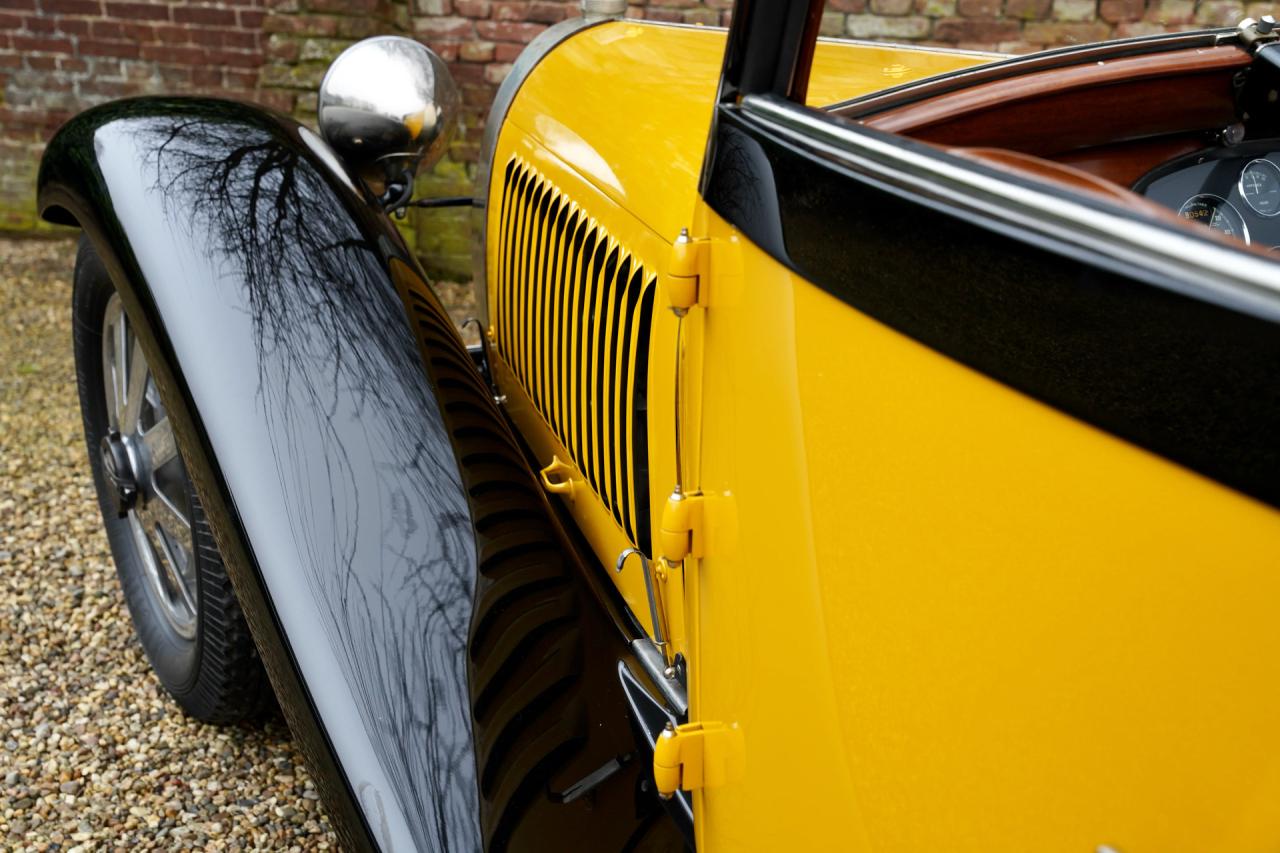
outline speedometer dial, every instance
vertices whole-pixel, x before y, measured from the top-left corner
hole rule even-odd
[[[1199,194],[1187,200],[1179,210],[1179,215],[1188,220],[1200,223],[1227,235],[1249,242],[1249,234],[1243,218],[1237,209],[1223,198],[1210,194]]]
[[[1255,159],[1247,164],[1242,171],[1239,180],[1239,192],[1251,209],[1263,217],[1272,217],[1280,214],[1280,167],[1266,159]]]

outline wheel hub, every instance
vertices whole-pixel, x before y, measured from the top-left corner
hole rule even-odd
[[[103,319],[103,384],[108,424],[99,448],[107,502],[114,503],[115,514],[124,521],[147,584],[148,595],[177,636],[190,641],[196,636],[198,605],[197,567],[189,495],[190,487],[171,426],[137,335],[132,330],[117,293],[110,296]]]
[[[116,513],[119,518],[125,518],[130,510],[136,505],[138,494],[138,477],[124,438],[119,432],[113,430],[104,437],[99,448],[104,472],[112,487]]]

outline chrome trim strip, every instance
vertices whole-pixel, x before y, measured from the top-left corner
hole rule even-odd
[[[650,639],[635,639],[631,644],[632,650],[640,664],[667,701],[677,717],[686,718],[688,710],[687,691],[677,678],[666,676],[667,665],[664,655]]]
[[[1280,323],[1280,279],[1275,262],[1219,244],[1208,235],[1184,234],[1174,226],[1145,221],[1104,201],[1091,205],[1066,194],[1054,194],[917,143],[866,128],[846,124],[844,120],[771,96],[749,95],[740,103],[743,114],[767,123],[771,133],[890,188],[996,225],[1010,233],[1033,233],[1127,267],[1158,276],[1162,285],[1181,294]]]
[[[981,83],[1071,65],[1118,59],[1149,53],[1201,47],[1215,47],[1239,38],[1239,33],[1234,27],[1209,30],[1163,34],[1051,49],[1027,55],[1008,57],[986,64],[924,78],[827,106],[827,110],[848,117],[864,117],[913,101],[942,94]]]
[[[486,252],[487,204],[497,140],[506,115],[517,93],[527,77],[541,60],[560,44],[583,30],[616,19],[596,17],[577,17],[565,20],[548,28],[532,40],[519,55],[497,92],[485,123],[477,165],[474,194],[476,199],[472,212],[472,242],[473,278],[472,287],[476,300],[476,314],[486,330],[491,323],[488,314]]]

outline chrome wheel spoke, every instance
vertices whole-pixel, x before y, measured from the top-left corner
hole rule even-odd
[[[120,418],[119,428],[121,432],[133,432],[137,430],[140,415],[145,397],[148,369],[137,335],[130,334],[127,377],[124,393],[124,408]],[[121,326],[128,326],[124,322]]]
[[[141,435],[142,441],[148,452],[152,469],[156,470],[176,458],[178,453],[169,418],[165,417],[156,422],[152,428]]]
[[[171,503],[166,496],[159,494],[154,494],[149,497],[146,514],[151,521],[163,528],[172,537],[180,537],[184,539],[190,535],[191,527],[190,521],[175,507]]]
[[[191,573],[191,555],[181,548],[161,527],[155,534],[158,555],[160,555],[171,586],[187,613],[193,618],[196,611]]]
[[[123,407],[123,372],[127,348],[124,341],[123,315],[119,296],[113,295],[108,303],[105,313],[102,346],[102,363],[105,399],[109,425],[113,429],[118,429],[120,414]]]

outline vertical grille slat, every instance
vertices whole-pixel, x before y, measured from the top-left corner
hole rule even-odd
[[[638,296],[643,283],[641,270],[637,267],[632,270],[623,297],[622,314],[624,321],[618,380],[621,390],[616,396],[615,444],[619,447],[631,446],[632,429],[629,423],[627,402],[634,398],[635,378],[632,368],[634,325]],[[619,486],[622,502],[622,517],[628,537],[635,541],[632,495],[635,487],[635,474],[633,466],[622,466],[619,471],[621,479]]]
[[[603,442],[606,451],[608,488],[611,506],[620,519],[622,500],[619,486],[621,465],[618,458],[623,447],[620,441],[617,428],[619,424],[618,413],[622,390],[618,375],[619,357],[619,338],[622,324],[621,309],[630,272],[631,263],[629,258],[623,258],[618,268],[616,278],[612,278],[612,285],[608,304],[610,315],[608,334],[608,361],[605,367],[605,376],[608,387],[607,404],[604,413],[607,442]]]
[[[496,347],[547,426],[565,448],[597,496],[629,540],[646,551],[650,543],[647,428],[648,343],[657,278],[580,207],[530,165],[514,156],[504,171],[495,285]]]

